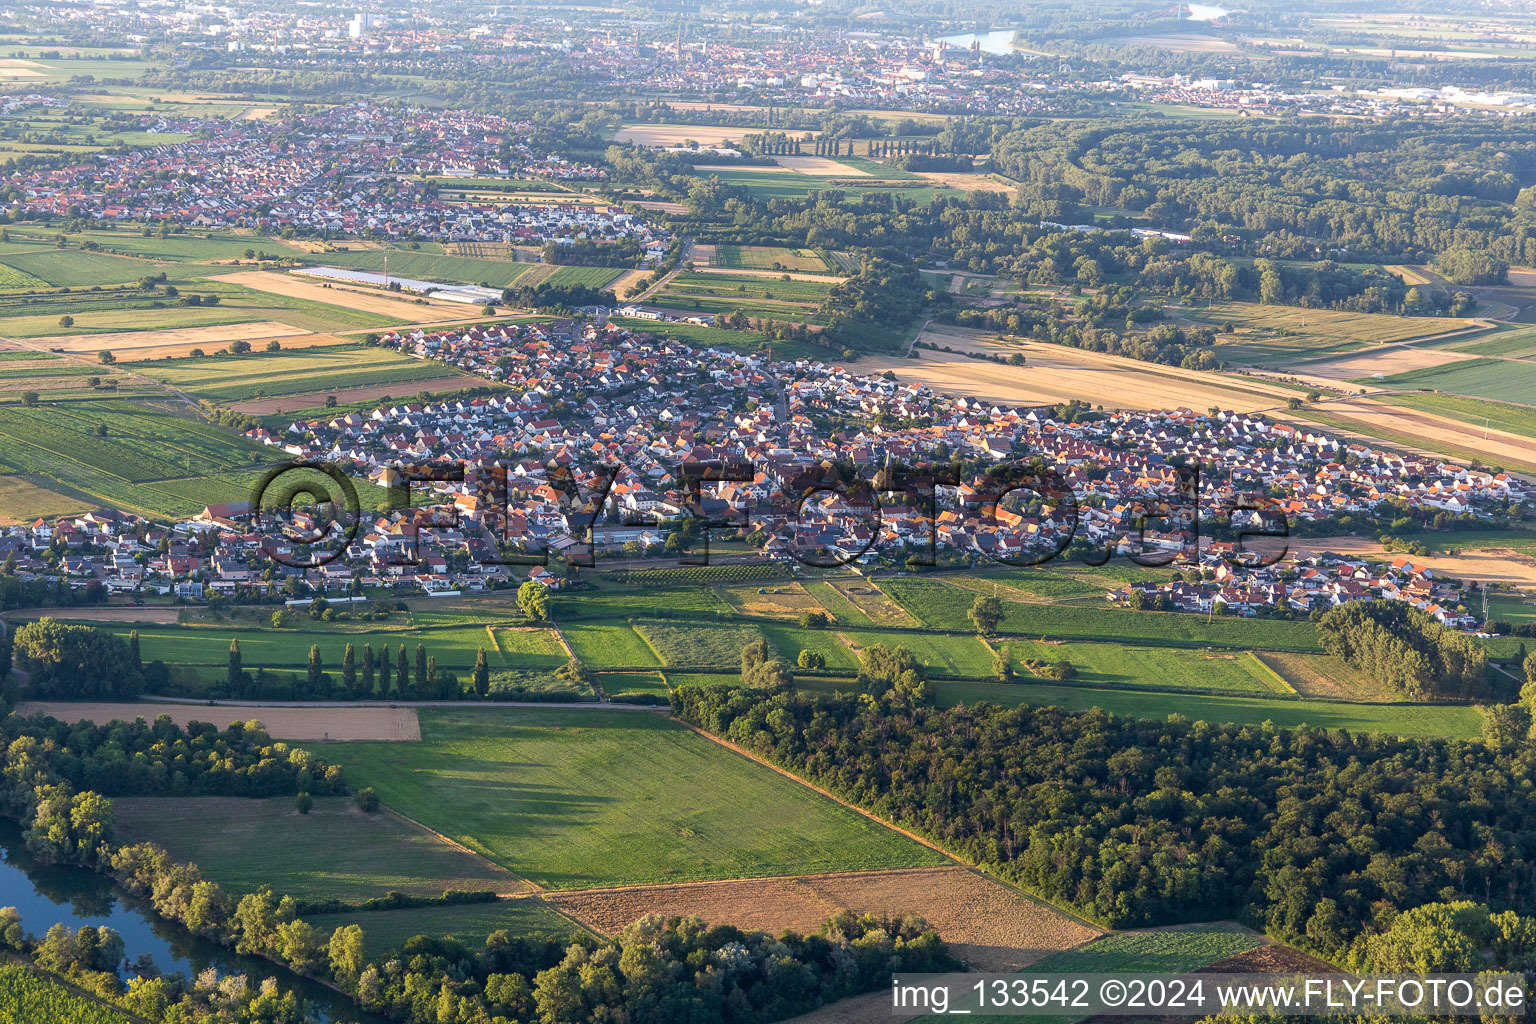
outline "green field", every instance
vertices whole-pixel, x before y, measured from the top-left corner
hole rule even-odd
[[[319,646],[325,670],[336,676],[340,669],[346,643],[353,643],[360,658],[363,645],[371,642],[377,654],[386,643],[393,649],[404,643],[413,665],[416,644],[422,644],[441,667],[457,670],[471,669],[483,648],[493,668],[501,661],[484,627],[411,630],[396,628],[358,632],[338,630],[320,632],[293,628],[280,630],[244,627],[196,626],[143,626],[138,629],[143,660],[160,660],[169,665],[202,666],[216,670],[211,675],[221,678],[231,640],[239,640],[245,669],[253,671],[259,667],[293,670],[306,668],[310,646]],[[550,663],[533,658],[519,662],[514,654],[506,663],[511,666],[544,667]],[[125,637],[130,629],[119,625],[115,630]]]
[[[715,246],[715,265],[728,268],[766,270],[779,270],[809,273],[830,273],[831,269],[813,249],[743,245],[720,243]]]
[[[16,963],[0,963],[0,1024],[135,1024],[134,1018],[77,994],[59,981]]]
[[[888,632],[847,629],[838,631],[860,649],[878,644],[891,648],[898,646],[906,647],[920,663],[937,673],[977,678],[991,677],[993,669],[993,656],[975,636],[957,635],[952,636],[899,630]]]
[[[740,665],[741,649],[763,637],[755,626],[727,624],[685,623],[674,624],[660,621],[636,622],[633,629],[659,656],[663,665],[672,666],[712,668],[727,668]]]
[[[1258,618],[1217,617],[1208,623],[1205,617],[1181,613],[1135,612],[1094,605],[1005,602],[1001,632],[1037,638],[1098,640],[1109,636],[1126,642],[1185,647],[1207,646],[1231,648],[1320,651],[1315,628],[1308,622]],[[976,594],[950,586],[937,579],[897,578],[880,580],[881,589],[926,625],[954,631],[972,631],[967,614]]]
[[[886,193],[897,199],[925,207],[938,197],[953,197],[963,195],[960,191],[945,187],[895,186],[872,179],[870,184],[852,184],[853,179],[840,179],[835,184],[825,179],[791,172],[744,168],[708,171],[703,177],[718,177],[723,184],[744,187],[755,199],[802,198],[813,192],[837,192],[848,198],[873,192]]]
[[[396,891],[415,896],[439,896],[447,889],[509,893],[523,888],[520,880],[501,869],[454,847],[387,810],[365,815],[344,797],[319,797],[308,815],[298,814],[291,799],[187,798],[118,798],[114,803],[120,836],[130,842],[154,841],[165,847],[176,860],[197,863],[205,876],[238,896],[268,885],[277,893],[304,899],[338,899],[354,904]],[[273,856],[274,844],[281,847],[282,856]]]
[[[506,666],[553,669],[565,664],[568,658],[553,632],[547,629],[497,628],[495,632],[495,650],[487,650],[488,657],[494,660],[498,652],[502,661]]]
[[[1499,331],[1483,340],[1451,346],[1456,351],[1477,355],[1528,358],[1536,357],[1536,327],[1524,326]]]
[[[941,863],[938,855],[654,713],[624,711],[499,709],[423,710],[421,744],[349,743],[332,751],[354,785],[374,785],[387,804],[543,887],[562,889],[637,883],[752,877]]]
[[[1481,358],[1401,373],[1387,378],[1384,383],[1405,388],[1425,389],[1503,402],[1536,405],[1536,361]]]
[[[1120,975],[1143,974],[1180,975],[1217,963],[1262,945],[1263,939],[1237,925],[1214,924],[1159,930],[1138,931],[1107,935],[1074,949],[1053,953],[1029,965],[1028,973],[1077,975],[1090,974]],[[997,1016],[978,1012],[973,995],[963,986],[967,996],[951,1004],[949,1014],[918,1018],[921,1024],[935,1024],[957,1013],[977,1016],[981,1019],[1003,1019]],[[1036,1014],[1028,1018],[1035,1024],[1071,1024],[1084,1018],[1081,1014],[1050,1015]]]
[[[447,380],[476,382],[442,363],[419,360],[387,349],[358,345],[340,345],[273,353],[255,352],[239,357],[213,357],[155,360],[131,364],[131,368],[202,399],[227,404],[255,399],[383,384],[401,384],[402,394],[412,393],[425,381],[440,386]]]
[[[496,930],[505,930],[516,936],[546,936],[564,938],[583,930],[579,925],[554,910],[538,898],[526,897],[495,902],[311,915],[306,915],[305,920],[327,937],[337,928],[355,924],[363,929],[365,953],[373,959],[418,935],[456,938],[474,951],[482,947],[487,936]]]
[[[1340,728],[1355,732],[1471,739],[1481,736],[1483,715],[1472,706],[1389,705],[1254,697],[1236,697],[1087,688],[1026,682],[1014,684],[939,681],[935,686],[938,701],[944,705],[990,702],[1006,706],[1033,705],[1057,705],[1076,712],[1096,707],[1129,717],[1159,720],[1176,713],[1193,721],[1224,722],[1256,725],[1268,721],[1281,728],[1293,728],[1305,724],[1320,728]]]
[[[1370,345],[1424,338],[1472,327],[1468,321],[1443,318],[1407,317],[1216,300],[1205,307],[1184,311],[1185,318],[1223,330],[1230,324],[1236,333],[1221,335],[1216,352],[1224,359],[1236,362],[1260,363],[1317,358],[1362,349]]]
[[[161,517],[193,514],[209,503],[248,500],[262,467],[273,461],[271,451],[220,428],[126,401],[103,400],[24,408],[20,406],[0,406],[0,448],[7,475],[0,478],[0,514],[17,517],[51,493],[62,504],[115,507]]]
[[[1047,645],[1023,639],[1005,643],[1016,671],[1027,679],[1031,674],[1023,663],[1028,660],[1052,662],[1069,661],[1076,671],[1073,684],[1094,687],[1137,686],[1227,690],[1242,693],[1286,692],[1274,675],[1250,652],[1204,652],[1162,647],[1135,647],[1112,643],[1072,643]]]
[[[388,250],[388,271],[391,276],[445,282],[486,285],[498,288],[506,287],[534,265],[511,261],[452,256],[417,251],[396,247]],[[335,266],[381,273],[385,268],[386,251],[375,249],[349,251],[335,251],[306,254],[305,261],[316,266]]]
[[[577,658],[585,664],[595,668],[649,666],[658,666],[662,664],[650,646],[626,623],[601,623],[579,622],[561,625],[561,629]]]

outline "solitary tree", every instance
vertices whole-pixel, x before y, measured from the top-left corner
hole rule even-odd
[[[433,693],[428,684],[430,680],[428,674],[429,662],[424,645],[417,643],[415,654],[415,662],[416,668],[415,683],[418,694],[427,695]]]
[[[396,666],[396,689],[403,695],[410,693],[410,685],[409,664],[406,646],[403,642],[398,648]]]
[[[485,650],[480,648],[474,668],[473,681],[474,690],[478,697],[485,698],[489,693],[489,676],[488,665]]]
[[[1003,618],[1003,608],[999,599],[994,596],[977,596],[968,614],[973,624],[979,633],[988,634],[994,633]]]
[[[241,689],[242,665],[242,656],[238,640],[231,640],[228,653],[227,686],[228,692],[232,695],[238,695]]]
[[[357,670],[355,649],[353,643],[347,643],[344,652],[342,668],[342,674],[343,684],[348,694],[355,694],[357,690]]]
[[[307,677],[309,685],[312,691],[317,691],[321,687],[323,676],[323,667],[319,645],[312,645],[309,652]]]
[[[519,606],[528,617],[540,621],[547,619],[549,614],[549,598],[548,589],[542,584],[531,580],[522,584],[518,592],[517,599]]]
[[[99,361],[103,364],[110,365],[116,363],[116,356],[109,350],[101,350],[98,354]]]

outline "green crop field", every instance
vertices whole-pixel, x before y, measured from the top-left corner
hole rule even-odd
[[[569,266],[558,266],[553,273],[541,283],[554,287],[584,286],[599,289],[605,288],[626,271],[622,268],[604,267]]]
[[[442,363],[419,360],[386,349],[357,345],[341,345],[272,353],[254,352],[241,357],[212,357],[153,360],[130,365],[133,369],[198,397],[221,403],[240,402],[262,397],[298,394],[372,385],[400,383],[403,393],[414,390],[414,385],[429,381],[439,384],[448,379],[476,382]]]
[[[756,627],[730,624],[694,623],[671,623],[659,621],[634,623],[634,629],[654,650],[666,666],[725,668],[740,665],[741,649],[763,637]]]
[[[306,667],[311,645],[319,646],[325,670],[335,675],[340,669],[346,643],[353,643],[359,658],[364,643],[371,643],[377,653],[385,643],[393,649],[404,643],[413,665],[416,645],[421,644],[440,666],[457,670],[472,669],[481,648],[494,665],[498,656],[484,627],[411,631],[397,630],[376,630],[364,633],[341,631],[325,633],[294,629],[235,628],[214,626],[145,626],[138,629],[143,660],[220,669],[227,664],[230,640],[239,640],[244,666],[253,672],[256,668],[301,669]],[[115,631],[124,636],[131,630],[120,625]]]
[[[937,854],[661,716],[649,712],[475,708],[471,710],[432,709],[421,712],[421,744],[340,744],[329,754],[344,766],[353,785],[373,785],[387,804],[541,886],[561,889],[654,882],[755,877],[942,863]]]
[[[1224,690],[1245,693],[1287,692],[1281,683],[1251,652],[1204,652],[1158,647],[1134,647],[1113,643],[1072,643],[1047,645],[1025,639],[994,643],[994,647],[1006,647],[1019,675],[1029,677],[1024,661],[1070,662],[1076,671],[1073,684],[1098,688],[1129,685]]]
[[[104,400],[25,408],[17,405],[0,408],[0,445],[14,479],[87,505],[104,505],[160,516],[191,515],[207,503],[247,500],[260,468],[273,460],[270,451],[222,429],[129,402]],[[21,508],[6,505],[4,490],[0,490],[0,514],[20,518]],[[8,489],[20,496],[25,489],[13,483]]]
[[[511,284],[535,264],[513,262],[509,259],[497,260],[452,256],[393,248],[388,253],[388,272],[393,276],[449,283],[486,284],[491,287],[502,288]],[[323,252],[307,254],[304,258],[306,262],[319,266],[334,266],[376,272],[384,271],[386,253],[382,250],[368,250]]]
[[[417,935],[456,938],[474,951],[482,947],[487,936],[500,929],[517,936],[545,936],[563,938],[581,932],[582,928],[534,896],[481,904],[441,905],[402,909],[306,915],[304,919],[327,937],[337,928],[356,924],[364,930],[364,952],[371,958],[378,958]]]
[[[648,644],[626,623],[603,623],[579,622],[566,624],[562,623],[561,630],[579,660],[593,668],[647,666],[658,666],[662,663]]]
[[[808,581],[804,584],[806,591],[818,600],[834,618],[839,625],[859,625],[874,624],[874,620],[829,583],[823,580]]]
[[[832,270],[815,251],[810,249],[744,245],[722,243],[715,246],[715,263],[722,267],[737,269],[778,270],[807,273],[828,273]]]
[[[487,650],[488,657],[494,661],[498,652],[502,661],[508,666],[552,669],[564,664],[568,658],[553,631],[548,629],[498,628],[495,632],[496,650]]]
[[[838,631],[851,642],[861,648],[879,644],[892,648],[899,646],[908,648],[919,662],[935,672],[977,678],[991,677],[993,669],[993,656],[974,635],[946,635],[898,630],[886,632],[870,630],[845,629]]]
[[[1096,707],[1129,717],[1162,720],[1175,713],[1194,721],[1258,725],[1268,721],[1283,729],[1306,725],[1321,728],[1340,728],[1356,732],[1469,739],[1481,736],[1483,715],[1472,706],[1390,705],[1256,697],[1237,697],[1102,689],[1023,682],[1014,684],[939,681],[935,686],[938,702],[945,705],[991,702],[1005,706],[1056,705],[1077,712]]]
[[[826,298],[831,285],[815,281],[791,280],[787,281],[768,277],[694,273],[681,273],[667,285],[667,291],[678,296],[703,297],[713,296],[725,299],[758,300],[768,299],[788,303],[802,303],[817,304]]]
[[[808,650],[821,654],[828,669],[857,669],[858,665],[856,657],[834,632],[785,626],[759,625],[759,630],[775,653],[793,668],[801,650]]]
[[[1487,399],[1497,402],[1509,402],[1536,406],[1536,361],[1481,358],[1401,373],[1387,378],[1385,383],[1404,388],[1417,388]]]
[[[189,798],[120,798],[114,801],[118,831],[129,842],[153,841],[165,847],[177,861],[197,863],[206,877],[239,896],[269,884],[276,893],[307,899],[339,899],[353,904],[395,891],[417,896],[439,896],[447,889],[510,893],[524,888],[520,880],[506,871],[454,847],[387,810],[365,815],[344,797],[319,797],[308,815],[299,815],[291,798],[253,799],[205,797]],[[281,846],[282,856],[273,857],[273,843]]]
[[[1524,326],[1501,330],[1481,340],[1452,346],[1456,351],[1477,355],[1528,358],[1536,357],[1536,327]]]
[[[58,981],[16,963],[2,963],[0,967],[0,1024],[134,1024],[134,1018],[77,994]]]
[[[635,673],[606,673],[596,677],[604,693],[610,698],[645,695],[657,698],[659,703],[665,703],[669,692],[668,688],[659,673]]]
[[[1218,344],[1218,354],[1224,359],[1240,362],[1267,362],[1314,358],[1357,350],[1371,345],[1427,337],[1470,328],[1469,321],[1442,318],[1406,317],[1226,301],[1217,301],[1183,314],[1189,319],[1224,331],[1228,325],[1236,329],[1235,335],[1223,335]]]
[[[1236,925],[1215,924],[1173,929],[1130,932],[1103,936],[1077,948],[1053,953],[1031,964],[1027,972],[1075,975],[1090,974],[1149,974],[1180,975],[1211,965],[1260,946],[1264,940]],[[1000,1019],[980,1011],[971,992],[962,986],[965,996],[951,1004],[948,1014],[918,1018],[920,1024],[937,1024],[955,1014],[979,1016],[983,1019]],[[1033,1024],[1072,1024],[1083,1019],[1083,1014],[1032,1015]]]
[[[1315,628],[1308,622],[1255,618],[1218,617],[1208,622],[1203,616],[1180,613],[1135,612],[1094,605],[1005,602],[1001,632],[1054,639],[1100,639],[1110,636],[1126,642],[1182,647],[1205,646],[1252,649],[1320,651]],[[934,579],[900,578],[881,581],[881,589],[928,626],[952,630],[972,630],[966,615],[976,595]]]

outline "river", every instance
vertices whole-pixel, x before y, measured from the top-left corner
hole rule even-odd
[[[191,976],[212,965],[222,974],[244,973],[254,982],[274,976],[281,987],[309,1001],[323,1023],[332,1024],[389,1024],[386,1018],[358,1009],[350,1000],[328,988],[265,959],[239,955],[226,948],[195,937],[179,925],[159,917],[146,902],[120,890],[101,874],[81,868],[39,865],[25,847],[19,825],[7,819],[0,819],[0,906],[16,906],[25,930],[40,938],[57,922],[75,929],[85,925],[112,928],[123,936],[129,962],[147,955],[161,973],[180,972]]]

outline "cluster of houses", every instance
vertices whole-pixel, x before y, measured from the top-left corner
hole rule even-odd
[[[516,243],[637,240],[642,247],[667,243],[665,230],[606,202],[447,200],[439,197],[443,179],[597,179],[606,174],[601,168],[535,149],[526,143],[533,126],[491,115],[455,110],[388,109],[362,104],[345,104],[320,113],[285,121],[176,118],[143,114],[142,130],[173,135],[178,141],[123,153],[101,154],[61,168],[15,169],[4,184],[18,195],[11,212],[25,216],[86,214],[108,221],[160,221],[201,228],[250,227],[266,233],[292,228],[306,233],[379,236],[406,239]]]
[[[1458,581],[1438,578],[1434,569],[1403,555],[1385,564],[1328,552],[1300,554],[1259,569],[1233,565],[1231,544],[1217,542],[1203,547],[1193,571],[1180,572],[1181,579],[1172,582],[1131,584],[1106,594],[1111,603],[1138,608],[1153,607],[1192,613],[1249,616],[1289,612],[1301,616],[1356,600],[1397,600],[1406,601],[1448,627],[1475,631],[1480,625],[1479,608],[1467,604],[1469,596]]]
[[[682,520],[699,516],[747,534],[762,556],[789,565],[847,565],[866,572],[936,553],[944,564],[1035,563],[1074,544],[1161,557],[1180,568],[1177,582],[1114,590],[1111,601],[1207,613],[1306,612],[1349,600],[1406,599],[1457,628],[1476,628],[1478,617],[1457,585],[1404,558],[1387,565],[1328,555],[1288,557],[1272,565],[1246,561],[1218,533],[1222,526],[1255,527],[1278,514],[1323,530],[1344,516],[1452,515],[1490,522],[1536,500],[1536,490],[1518,478],[1378,449],[1256,416],[1176,410],[1064,421],[1047,409],[1004,407],[814,360],[770,361],[770,356],[704,349],[620,327],[600,317],[387,332],[379,344],[419,358],[440,360],[504,385],[493,394],[434,402],[406,402],[247,432],[283,460],[325,464],[396,492],[392,505],[360,512],[357,534],[332,562],[305,568],[315,549],[305,541],[328,531],[321,511],[259,516],[248,503],[211,506],[195,517],[165,526],[111,510],[0,531],[0,557],[13,573],[107,594],[169,594],[188,599],[277,593],[294,601],[375,586],[438,595],[534,581],[558,587],[567,579],[561,563],[675,554]],[[925,481],[920,467],[945,467]]]

